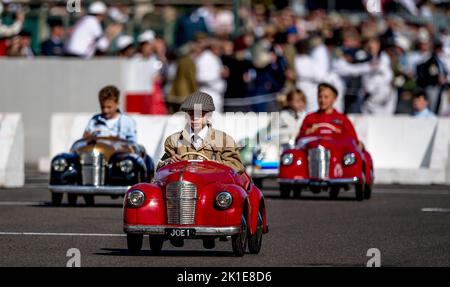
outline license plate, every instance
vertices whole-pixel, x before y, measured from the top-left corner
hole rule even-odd
[[[166,235],[171,238],[191,238],[195,236],[195,229],[191,228],[166,228],[165,231]]]

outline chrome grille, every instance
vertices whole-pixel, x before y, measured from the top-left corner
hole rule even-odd
[[[166,201],[168,224],[195,224],[195,214],[197,195],[197,188],[194,184],[187,182],[181,181],[173,182],[168,184],[166,188]]]
[[[97,153],[84,153],[80,155],[82,185],[92,185],[97,186],[104,185],[105,175],[105,164],[104,155]]]
[[[330,154],[330,151],[321,146],[317,148],[311,149],[308,150],[308,154],[309,172],[310,178],[317,179],[327,179],[329,176]]]

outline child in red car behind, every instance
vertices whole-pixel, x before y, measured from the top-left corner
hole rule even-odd
[[[333,107],[338,95],[336,88],[329,84],[325,83],[321,83],[318,87],[318,102],[319,110],[315,112],[308,114],[305,118],[300,129],[300,132],[296,139],[306,136],[313,135],[337,135],[353,138],[357,144],[362,148],[354,128],[347,116],[336,111]]]

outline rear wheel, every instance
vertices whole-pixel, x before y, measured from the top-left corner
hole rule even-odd
[[[364,199],[369,199],[371,198],[372,190],[372,185],[366,184],[364,186]]]
[[[142,248],[143,236],[143,234],[127,234],[127,242],[128,252],[132,255],[139,255],[140,252]]]
[[[94,195],[83,195],[83,197],[87,206],[94,206],[95,204],[95,200]]]
[[[280,196],[283,198],[289,198],[291,190],[291,186],[289,185],[284,184],[280,184],[279,188],[280,190]]]
[[[260,252],[262,243],[263,227],[263,219],[261,211],[258,212],[257,226],[255,234],[252,235],[250,232],[250,228],[248,234],[249,239],[248,242],[249,252],[252,254],[257,254]]]
[[[153,236],[149,236],[149,242],[151,251],[156,255],[161,253],[161,252],[163,245],[163,239],[159,237]]]
[[[340,188],[338,187],[333,186],[330,188],[330,192],[329,194],[331,199],[337,199],[340,191]]]
[[[261,178],[253,178],[253,182],[256,187],[260,189],[264,188],[263,187],[263,179]]]
[[[68,193],[68,202],[69,206],[76,206],[77,202],[78,195],[76,194],[74,194]]]
[[[52,206],[61,206],[62,201],[63,197],[63,193],[56,193],[52,192],[51,195]]]
[[[238,257],[242,257],[245,254],[247,242],[247,232],[248,234],[247,228],[248,230],[247,222],[245,217],[245,213],[243,213],[241,220],[241,229],[239,233],[232,236],[232,247],[234,255]]]
[[[364,184],[356,184],[355,187],[355,196],[357,201],[362,201],[364,198]]]

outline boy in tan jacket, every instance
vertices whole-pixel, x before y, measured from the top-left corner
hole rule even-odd
[[[166,139],[164,144],[165,152],[158,165],[158,169],[170,163],[186,160],[201,159],[200,154],[211,160],[216,161],[232,168],[237,172],[244,172],[245,169],[242,163],[233,138],[224,132],[212,128],[209,120],[215,107],[211,96],[203,92],[197,92],[190,95],[181,106],[181,110],[185,112],[189,115],[189,122],[184,129],[171,135]],[[184,156],[182,154],[194,152],[199,154],[191,154]]]

